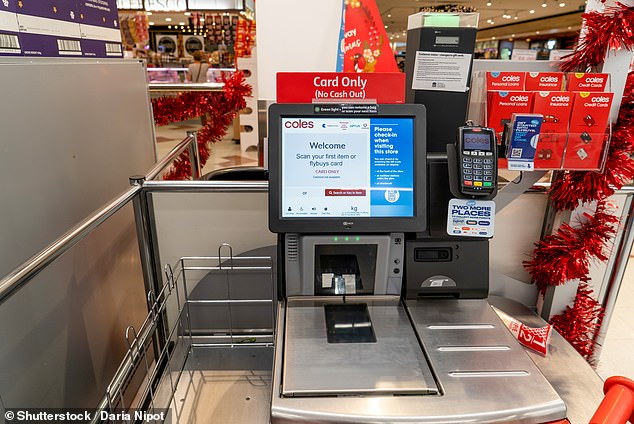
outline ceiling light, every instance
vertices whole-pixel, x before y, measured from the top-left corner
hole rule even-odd
[[[148,22],[149,26],[151,26],[155,25],[155,22],[151,21]]]
[[[392,16],[389,12],[387,15],[388,18],[391,18]]]
[[[529,10],[530,15],[531,14],[534,14],[536,12],[534,11],[536,10],[533,9]]]
[[[518,15],[516,14],[513,18],[514,20],[518,20]]]
[[[149,11],[147,12],[146,13],[147,16],[151,16],[152,14],[153,13]]]
[[[388,26],[388,25],[384,25],[384,26],[387,30]]]
[[[560,8],[561,7],[565,7],[566,5],[566,3],[562,1],[563,2],[559,3]]]
[[[515,37],[515,34],[511,34],[511,37]]]
[[[548,6],[547,5],[546,1],[542,1],[544,2],[540,5],[544,8]]]
[[[165,20],[167,22],[171,22],[172,20],[172,18],[168,17],[166,17]]]
[[[486,6],[488,6],[488,7],[492,6],[492,2],[489,0],[488,2],[487,0]]]
[[[191,12],[184,12],[184,16],[191,16]]]
[[[494,36],[493,35],[492,40],[496,40],[496,37]]]
[[[570,30],[573,28],[570,26],[568,26],[567,29]]]
[[[184,26],[185,24],[185,22],[179,22],[179,25]]]
[[[494,24],[496,23],[492,20],[491,19],[490,24],[494,25],[492,24]]]
[[[540,31],[537,31],[534,33],[539,34],[540,34]]]

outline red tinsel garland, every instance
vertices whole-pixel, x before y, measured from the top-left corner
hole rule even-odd
[[[550,322],[553,326],[588,362],[593,363],[593,356],[596,345],[596,334],[599,330],[604,314],[604,310],[599,303],[592,296],[593,292],[588,286],[584,278],[580,283],[575,298],[574,303],[572,307],[568,306],[562,314],[552,317]]]
[[[609,258],[605,253],[606,244],[616,232],[616,225],[619,219],[608,212],[605,203],[599,202],[594,215],[584,214],[585,222],[581,224],[579,228],[574,228],[568,224],[562,224],[555,234],[549,235],[537,242],[531,260],[524,261],[524,265],[532,275],[533,281],[538,287],[541,293],[544,293],[547,287],[561,285],[571,279],[584,279],[588,274],[591,260],[605,261]]]
[[[584,27],[587,31],[574,52],[564,58],[561,68],[564,71],[584,70],[592,66],[597,66],[603,62],[608,49],[619,50],[623,48],[630,49],[634,46],[634,7],[629,7],[618,2],[616,6],[606,7],[604,14],[597,11],[583,13]]]
[[[579,279],[581,283],[577,292],[574,305],[567,308],[562,314],[552,317],[551,322],[557,330],[590,363],[596,345],[595,336],[602,323],[603,310],[587,286],[590,261],[594,259],[603,261],[607,260],[604,250],[609,239],[615,234],[618,218],[607,212],[604,201],[618,189],[634,177],[634,162],[631,157],[634,150],[634,73],[629,73],[618,119],[614,129],[606,163],[603,172],[567,172],[554,181],[550,193],[551,199],[557,210],[576,208],[579,204],[595,200],[599,202],[594,216],[587,215],[588,221],[577,229],[565,224],[560,227],[555,234],[546,237],[537,244],[530,261],[525,261],[524,265],[531,272],[533,280],[543,294],[549,285],[560,285],[571,279]]]
[[[244,74],[237,72],[224,82],[225,84],[222,92],[184,92],[172,97],[165,96],[152,100],[153,111],[155,124],[159,126],[194,118],[206,114],[207,118],[206,124],[198,131],[198,149],[201,168],[206,163],[210,155],[209,143],[217,142],[226,134],[226,130],[239,110],[246,106],[245,97],[251,96],[251,87],[245,83]],[[185,151],[175,160],[172,169],[162,177],[167,180],[178,180],[187,179],[191,174],[189,152]]]

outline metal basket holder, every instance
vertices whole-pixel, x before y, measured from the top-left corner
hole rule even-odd
[[[175,395],[184,372],[193,374],[196,370],[187,369],[186,364],[198,349],[218,349],[273,348],[275,313],[275,289],[273,273],[273,259],[269,256],[234,256],[232,246],[224,242],[218,248],[218,256],[193,256],[180,258],[174,267],[168,264],[164,268],[165,282],[157,294],[151,292],[147,293],[148,314],[138,330],[132,325],[128,326],[124,335],[128,349],[112,380],[105,389],[105,395],[98,407],[93,422],[111,422],[101,419],[102,411],[114,414],[135,410],[143,410],[152,415],[171,407],[178,421],[183,408],[176,403]],[[234,329],[235,310],[238,305],[269,305],[271,314],[271,328]],[[226,306],[229,329],[197,329],[192,327],[192,306],[203,307]],[[232,283],[238,275],[254,276],[248,282],[270,285],[270,298],[232,298]],[[227,298],[192,298],[193,287],[210,282],[214,284],[224,284]],[[192,274],[205,272],[209,278],[192,285]],[[134,413],[129,421],[117,419],[117,422],[134,422]],[[228,251],[228,256],[222,256],[222,250]],[[189,386],[194,379],[189,379]],[[184,390],[189,392],[190,386]]]

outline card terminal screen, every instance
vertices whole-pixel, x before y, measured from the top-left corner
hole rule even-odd
[[[481,150],[490,151],[492,147],[491,144],[491,138],[488,133],[466,132],[463,135],[463,144],[465,150]]]

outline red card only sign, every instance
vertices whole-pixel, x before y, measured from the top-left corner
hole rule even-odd
[[[343,72],[398,72],[398,68],[377,6],[375,0],[345,0],[344,35],[339,48],[343,54]]]
[[[276,82],[277,103],[311,103],[315,101],[325,101],[351,103],[358,102],[373,102],[383,104],[404,104],[405,90],[405,73],[392,73],[299,73],[283,72],[277,73]]]

